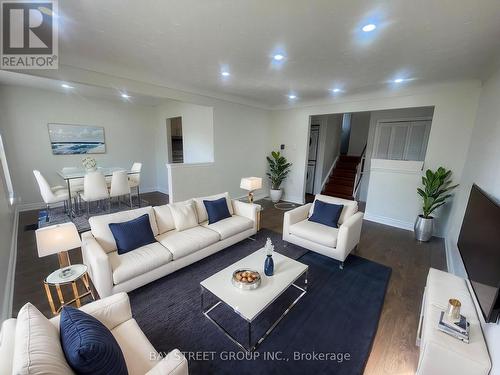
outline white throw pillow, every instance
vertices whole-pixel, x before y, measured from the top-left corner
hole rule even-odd
[[[171,211],[175,225],[177,231],[181,231],[198,226],[198,220],[193,200],[189,200],[191,201],[177,203],[168,205]]]
[[[67,363],[61,345],[58,330],[38,309],[29,302],[21,308],[18,315],[16,328],[14,349],[13,372],[14,375],[42,374],[73,374],[73,372]]]

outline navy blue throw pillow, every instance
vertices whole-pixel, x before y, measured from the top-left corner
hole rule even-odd
[[[148,214],[145,214],[137,218],[126,222],[118,223],[110,223],[109,226],[117,245],[118,254],[120,255],[138,248],[145,245],[155,242],[154,234],[153,234]]]
[[[208,216],[209,224],[212,224],[224,219],[231,217],[228,207],[226,197],[221,198],[216,200],[209,201],[204,199],[203,202],[207,211]]]
[[[76,374],[82,374],[105,375],[110,374],[123,375],[127,375],[128,372],[123,354],[116,340],[112,334],[100,321],[80,310],[67,306],[62,309],[60,317],[60,337],[62,346],[67,362]]]
[[[338,228],[338,221],[342,212],[344,205],[339,205],[327,203],[319,200],[315,200],[313,214],[309,217],[309,221],[311,221],[326,225],[331,227]]]

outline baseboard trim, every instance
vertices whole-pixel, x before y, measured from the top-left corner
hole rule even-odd
[[[17,245],[18,231],[19,215],[19,211],[16,206],[14,214],[13,223],[12,233],[11,244],[7,274],[6,283],[4,293],[4,298],[2,312],[2,321],[12,317],[13,301],[14,289],[15,273],[17,257]]]
[[[364,217],[364,219],[370,221],[390,226],[411,231],[413,231],[413,228],[414,224],[410,222],[407,222],[400,220],[372,214],[368,213],[365,212]]]

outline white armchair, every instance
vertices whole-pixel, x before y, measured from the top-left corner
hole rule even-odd
[[[120,293],[91,303],[81,307],[81,310],[94,317],[102,323],[111,331],[122,351],[130,375],[188,375],[188,361],[178,349],[173,349],[163,358],[153,347],[132,316],[128,295],[124,293]],[[30,353],[28,344],[26,350],[19,352],[14,344],[16,340],[16,330],[21,329],[24,333],[23,327],[30,322],[25,320],[9,319],[2,324],[0,335],[0,374],[11,374],[17,362],[22,363]],[[50,341],[52,336],[47,334],[42,330],[38,328],[32,330],[35,337],[30,337],[35,343],[32,350],[37,350],[31,366],[39,369],[43,366],[53,366],[55,357],[50,348],[55,345],[60,345],[59,340],[55,342]],[[50,319],[56,330],[59,330],[59,316]],[[43,373],[54,373],[53,369],[58,367],[51,367]],[[47,348],[46,352],[41,351],[40,343],[44,343],[43,347]]]
[[[339,219],[339,228],[335,228],[307,220],[314,210],[314,203],[310,203],[284,213],[283,234],[283,240],[297,245],[337,260],[341,262],[339,267],[342,269],[346,258],[349,254],[359,243],[363,217],[363,213],[358,211],[358,206],[356,201],[347,200],[318,194],[314,199],[344,206],[343,210]]]

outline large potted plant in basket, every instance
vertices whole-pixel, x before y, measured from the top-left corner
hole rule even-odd
[[[280,201],[282,194],[281,184],[286,178],[290,171],[290,167],[292,166],[292,163],[289,163],[285,157],[281,155],[279,151],[274,151],[271,153],[271,157],[267,156],[267,160],[269,165],[269,170],[267,173],[271,183],[270,195],[272,202],[276,203]]]
[[[451,197],[450,191],[457,187],[459,185],[451,185],[451,170],[447,170],[442,167],[440,167],[434,172],[428,169],[422,179],[423,188],[417,188],[417,192],[423,199],[423,213],[417,217],[414,227],[415,238],[419,241],[427,242],[432,237],[433,231],[433,223],[434,219],[431,215],[435,210],[446,203],[447,199]]]

